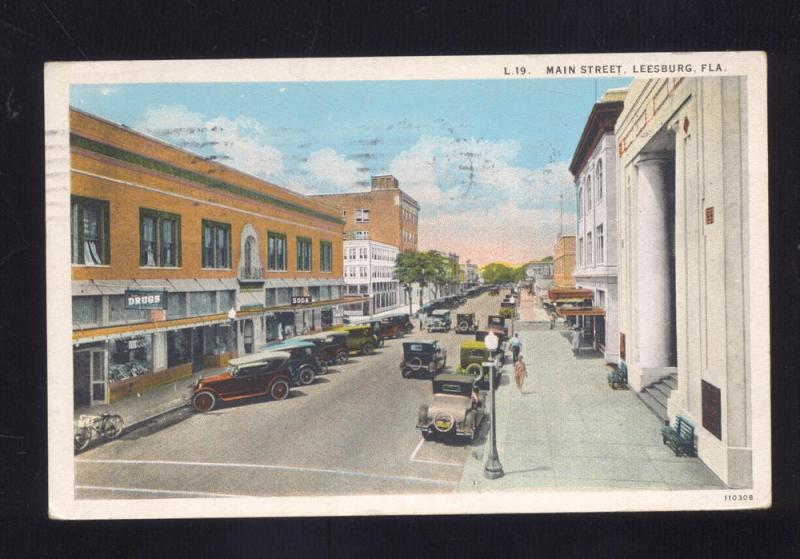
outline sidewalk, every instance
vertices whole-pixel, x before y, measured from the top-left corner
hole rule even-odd
[[[82,407],[74,410],[74,421],[76,426],[81,414],[98,415],[104,412],[113,413],[121,415],[125,424],[124,430],[128,431],[143,423],[147,422],[156,417],[189,404],[190,385],[194,384],[199,377],[210,376],[222,372],[225,368],[214,368],[199,371],[189,377],[166,384],[147,391],[138,396],[131,396],[106,405],[98,405],[91,407]]]
[[[697,458],[678,458],[662,442],[660,431],[661,423],[629,390],[610,390],[606,377],[608,370],[602,358],[574,358],[569,341],[560,330],[521,330],[520,335],[528,376],[521,395],[515,387],[511,364],[506,365],[504,377],[497,393],[497,427],[498,453],[506,475],[498,480],[485,480],[483,469],[489,450],[489,436],[483,446],[475,446],[465,463],[460,486],[460,491],[513,490],[536,488],[577,489],[649,489],[672,490],[725,488],[724,484]]]
[[[537,302],[534,295],[529,294],[526,290],[522,290],[520,294],[519,311],[519,320],[522,322],[528,322],[549,323],[549,317],[547,313],[540,304],[536,304]]]

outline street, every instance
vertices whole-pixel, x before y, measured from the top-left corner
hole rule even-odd
[[[118,440],[76,456],[76,498],[129,498],[383,494],[449,492],[458,490],[464,464],[471,453],[484,443],[488,420],[472,445],[423,440],[415,428],[418,406],[429,401],[432,387],[428,379],[402,379],[399,368],[402,356],[402,340],[389,340],[372,356],[352,356],[349,363],[333,368],[309,387],[295,388],[285,401],[251,400],[222,406],[202,415],[183,409],[154,426],[132,432]],[[459,312],[476,312],[480,326],[485,328],[487,315],[496,313],[501,297],[484,294],[451,311],[454,325]],[[447,369],[453,371],[458,364],[460,340],[473,337],[447,333],[421,334],[416,330],[404,339],[438,338],[447,350]]]

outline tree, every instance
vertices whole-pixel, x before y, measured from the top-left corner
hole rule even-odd
[[[397,254],[395,266],[395,277],[400,282],[407,294],[409,305],[409,314],[413,314],[412,299],[412,285],[416,283],[422,288],[427,285],[421,254],[415,251],[408,251]],[[422,289],[420,289],[419,298],[419,305],[422,306]]]
[[[506,283],[518,281],[517,276],[520,270],[502,263],[491,263],[481,267],[481,273],[485,283],[490,284]],[[522,273],[524,274],[524,269]]]

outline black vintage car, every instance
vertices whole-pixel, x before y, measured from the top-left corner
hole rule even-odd
[[[435,339],[425,339],[423,340],[408,341],[403,343],[403,359],[400,366],[402,376],[409,379],[411,376],[425,374],[432,377],[442,370],[446,365],[447,356],[446,351]]]
[[[455,331],[460,334],[477,332],[478,326],[475,313],[456,314],[456,326]]]
[[[322,375],[327,372],[328,368],[317,360],[315,353],[315,345],[311,342],[293,339],[289,339],[276,344],[267,344],[260,346],[259,350],[264,353],[283,352],[288,353],[290,357],[288,361],[288,365],[291,371],[291,379],[294,386],[307,385],[314,383],[317,375]]]
[[[401,330],[403,334],[408,334],[413,331],[414,327],[409,314],[400,314],[398,315],[394,315],[381,319],[381,323],[382,322],[393,324],[399,324]]]
[[[501,332],[503,333],[505,337],[508,337],[508,329],[505,317],[498,315],[489,315],[487,321],[487,329],[496,333]]]

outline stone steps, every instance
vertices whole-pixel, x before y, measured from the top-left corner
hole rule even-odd
[[[677,375],[673,374],[663,378],[656,382],[648,386],[641,392],[637,394],[639,398],[651,412],[655,415],[665,424],[669,424],[669,419],[667,413],[667,402],[671,391],[677,387]]]

